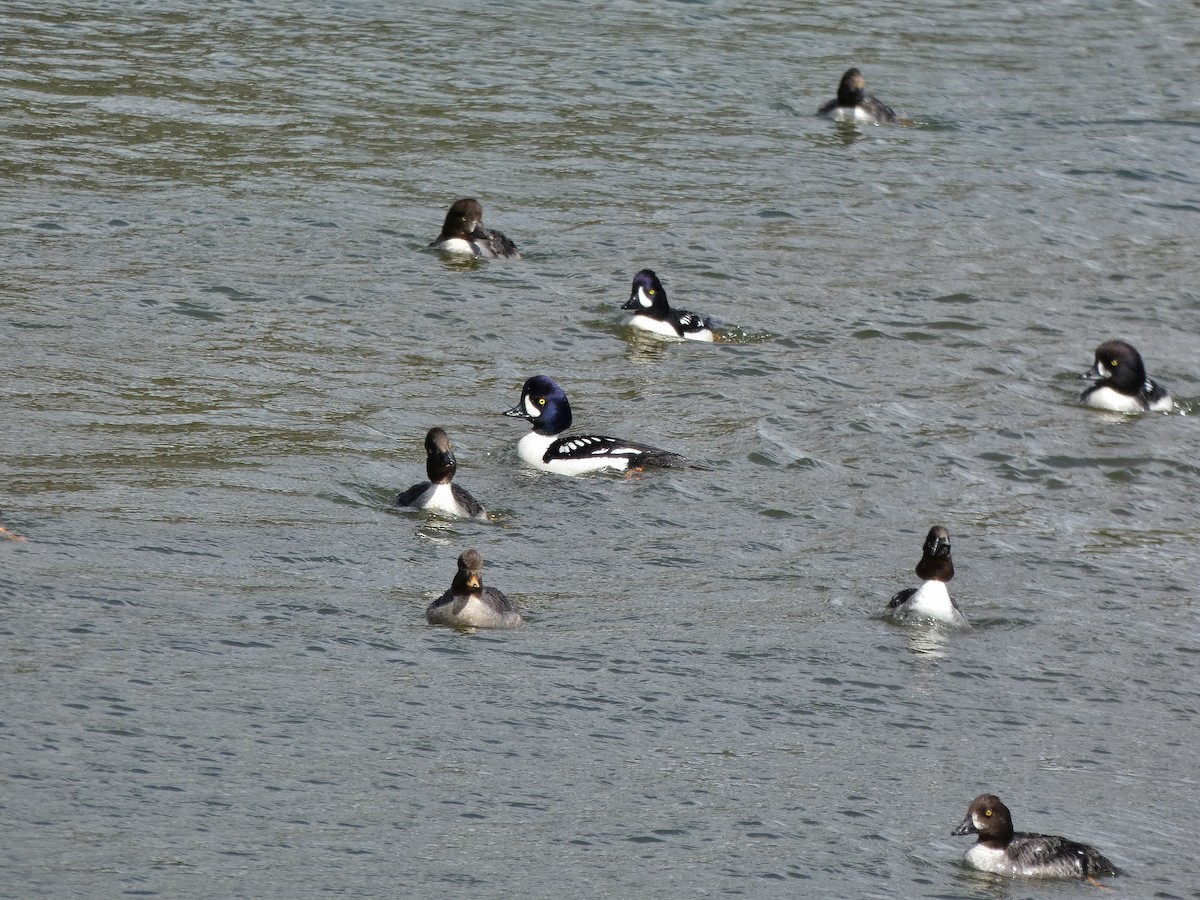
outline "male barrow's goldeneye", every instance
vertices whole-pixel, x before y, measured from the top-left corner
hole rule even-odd
[[[431,624],[465,628],[516,628],[522,624],[523,618],[513,603],[495,588],[484,587],[482,579],[483,559],[476,549],[468,549],[458,558],[458,570],[450,589],[426,609],[426,619]]]
[[[1094,366],[1080,377],[1100,380],[1081,393],[1081,401],[1092,407],[1118,412],[1129,413],[1171,411],[1173,403],[1168,391],[1148,377],[1141,356],[1133,346],[1123,340],[1110,340],[1103,343],[1096,349]]]
[[[504,414],[508,416],[526,419],[532,423],[534,429],[519,441],[518,450],[521,459],[529,465],[544,471],[573,476],[606,469],[623,471],[651,466],[683,468],[693,467],[700,468],[679,454],[607,436],[589,435],[562,436],[572,423],[571,408],[564,391],[555,381],[543,374],[530,378],[524,383],[519,404]]]
[[[885,615],[898,622],[933,620],[960,627],[969,627],[969,623],[949,594],[947,584],[953,577],[954,573],[948,529],[936,525],[929,532],[924,542],[922,557],[915,569],[916,574],[924,581],[920,588],[909,588],[894,595],[885,610]]]
[[[1122,874],[1117,867],[1093,847],[1058,836],[1014,832],[1009,810],[994,794],[983,794],[973,800],[961,825],[952,832],[952,836],[979,834],[979,840],[963,855],[966,862],[976,869],[998,875],[1055,878],[1092,878]]]
[[[483,210],[481,204],[475,198],[463,198],[454,202],[447,213],[440,236],[429,244],[429,248],[447,252],[472,255],[477,258],[520,258],[516,245],[500,232],[482,226]]]
[[[632,327],[669,338],[713,342],[714,338],[712,319],[685,310],[673,309],[669,306],[666,292],[655,272],[649,269],[643,269],[634,276],[631,294],[621,310],[634,310],[635,314],[628,322]]]
[[[456,461],[448,436],[440,427],[429,430],[425,439],[425,446],[427,455],[426,468],[429,481],[416,484],[396,496],[394,505],[401,507],[410,507],[462,518],[470,518],[487,521],[488,517],[486,510],[469,492],[452,482],[456,469]]]
[[[817,115],[839,120],[854,121],[871,124],[897,124],[897,116],[891,108],[865,91],[865,78],[858,68],[850,68],[843,75],[837,89],[837,97],[824,104],[818,111]]]

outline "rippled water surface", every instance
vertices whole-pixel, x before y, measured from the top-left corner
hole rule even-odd
[[[1194,86],[1200,22],[1184,4],[727,3],[265,3],[6,3],[1,10],[0,195],[2,332],[0,722],[2,896],[1014,897],[1085,896],[1088,885],[1007,885],[973,875],[959,861],[970,840],[948,836],[978,792],[999,793],[1021,827],[1092,841],[1128,871],[1113,896],[1199,898],[1195,875],[1200,539],[1196,410],[1200,265],[1200,108]],[[574,480],[525,472],[513,449],[527,426],[499,415],[539,371],[567,387],[579,427],[640,439],[705,461],[709,470]],[[936,522],[951,529],[967,634],[899,629],[878,619],[889,595],[910,584],[924,534]],[[1094,346],[1113,335],[1131,340],[1180,401],[1176,414],[1124,419],[1075,404]],[[449,585],[458,553],[474,545],[487,559],[486,578],[526,611],[517,632],[464,634],[426,626],[422,608]],[[494,523],[446,522],[388,508],[393,493],[423,478],[423,434],[436,424],[456,441],[460,481],[496,512]],[[719,316],[732,340],[712,346],[647,343],[621,325],[631,276],[646,265],[659,271],[675,304]],[[454,198],[473,195],[524,253],[522,261],[458,263],[422,252]],[[855,130],[812,117],[850,64],[913,126]]]

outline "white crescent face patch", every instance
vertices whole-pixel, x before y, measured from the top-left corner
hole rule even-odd
[[[528,415],[532,418],[537,419],[541,414],[541,408],[537,406],[537,405],[531,396],[526,395],[524,399],[524,406]]]
[[[653,299],[649,297],[643,287],[639,286],[638,289],[638,303],[644,308],[650,308],[653,304]]]

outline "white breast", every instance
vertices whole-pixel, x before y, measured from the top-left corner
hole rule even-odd
[[[466,254],[473,256],[477,255],[477,248],[474,243],[462,238],[449,238],[437,244],[436,249],[446,252]]]
[[[1096,408],[1125,413],[1136,413],[1145,411],[1140,399],[1122,393],[1108,386],[1102,386],[1088,394],[1085,399],[1086,404]]]
[[[549,467],[543,462],[543,457],[547,448],[557,439],[542,435],[532,430],[518,442],[518,454],[525,463],[536,468],[548,471]]]
[[[504,624],[504,617],[498,613],[480,597],[472,596],[455,619],[456,623],[476,627],[498,627]]]
[[[849,121],[876,124],[878,120],[876,116],[857,106],[853,107],[849,107],[839,106],[832,111],[832,118],[838,121]]]
[[[671,323],[641,314],[636,314],[631,319],[629,323],[632,327],[661,336],[674,339],[682,339],[679,333]]]
[[[943,582],[930,580],[923,583],[914,595],[903,604],[903,615],[908,616],[932,619],[956,625],[964,626],[968,624],[964,615],[955,608],[949,595],[947,585]]]
[[[463,514],[455,498],[450,484],[432,485],[432,490],[428,491],[423,496],[424,501],[423,508],[427,510],[438,512],[452,516],[459,516]]]
[[[964,855],[965,860],[973,867],[978,870],[995,874],[1010,876],[1018,874],[1013,862],[1003,849],[992,848],[980,843],[975,843]]]

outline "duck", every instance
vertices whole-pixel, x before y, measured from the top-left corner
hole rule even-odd
[[[951,834],[955,836],[979,834],[978,840],[964,855],[965,861],[975,869],[997,875],[1042,878],[1064,878],[1091,879],[1122,874],[1120,869],[1092,846],[1057,836],[1014,831],[1009,809],[995,794],[981,794],[973,800],[962,823]]]
[[[1115,339],[1100,344],[1095,351],[1093,367],[1082,374],[1082,378],[1099,380],[1081,393],[1080,401],[1094,408],[1123,413],[1164,412],[1173,409],[1173,401],[1167,390],[1149,377],[1140,353],[1126,341]]]
[[[896,622],[934,621],[962,628],[969,628],[969,622],[949,594],[947,585],[954,575],[949,531],[943,526],[933,526],[928,533],[923,545],[921,557],[914,572],[924,581],[920,587],[902,590],[892,597],[885,610],[885,615]]]
[[[898,124],[898,119],[894,111],[880,100],[865,91],[866,82],[861,70],[852,67],[844,73],[838,85],[837,96],[820,107],[816,115],[843,121],[850,121],[868,124]]]
[[[476,258],[521,258],[516,245],[501,232],[482,226],[483,208],[476,198],[461,198],[452,204],[445,218],[442,230],[438,237],[428,245],[429,249],[450,253],[470,255]]]
[[[598,434],[563,435],[572,424],[571,407],[565,392],[557,382],[545,375],[537,375],[525,380],[518,405],[504,412],[506,416],[525,419],[532,423],[533,430],[518,442],[518,454],[525,463],[537,469],[558,474],[574,476],[606,470],[625,471],[640,470],[648,466],[672,468],[702,468],[679,454],[635,442]]]
[[[479,552],[472,548],[459,555],[457,572],[450,588],[426,609],[426,619],[429,624],[465,628],[513,629],[523,624],[523,617],[514,604],[500,590],[484,586],[482,578],[483,559]]]
[[[665,290],[655,272],[649,268],[640,270],[634,277],[630,297],[621,309],[635,311],[629,322],[630,326],[665,338],[713,342],[715,338],[712,319],[689,311],[670,307]]]
[[[442,514],[450,517],[474,519],[482,521],[489,521],[488,512],[468,491],[453,482],[457,467],[456,460],[449,438],[443,429],[435,427],[428,431],[425,440],[427,481],[415,484],[397,495],[393,504],[398,507],[409,507]]]

